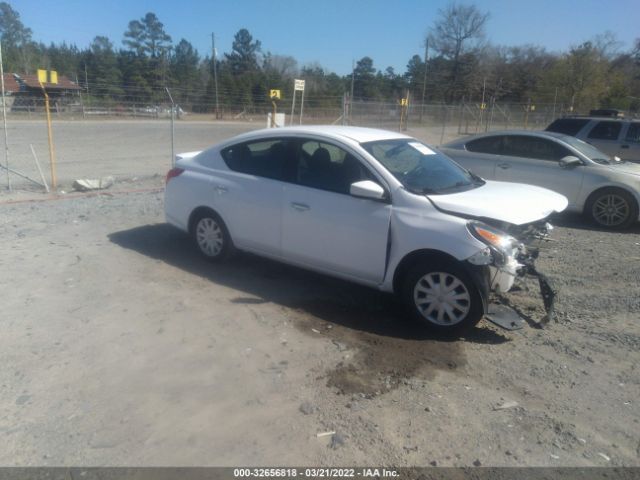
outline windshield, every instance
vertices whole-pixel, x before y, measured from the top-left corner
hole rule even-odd
[[[362,147],[375,158],[391,173],[398,179],[407,190],[419,194],[439,194],[452,193],[472,189],[484,184],[483,180],[459,166],[448,157],[440,152],[435,151],[422,143],[412,139],[396,139],[362,143]]]
[[[574,137],[568,136],[564,136],[563,140],[588,158],[597,163],[606,164],[617,163],[614,159],[605,153],[601,151],[592,145]]]

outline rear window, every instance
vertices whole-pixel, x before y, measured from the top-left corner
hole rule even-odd
[[[288,142],[284,139],[270,139],[238,144],[228,147],[220,152],[225,162],[230,169],[237,172],[280,180],[284,179],[285,165],[287,160],[288,148]]]
[[[625,140],[628,142],[640,143],[640,123],[636,123],[634,122],[629,125]]]
[[[622,126],[622,122],[610,121],[601,121],[593,127],[588,136],[588,138],[592,139],[611,140],[617,140]]]
[[[477,139],[467,142],[465,146],[466,150],[471,152],[493,154],[500,154],[502,149],[502,136],[491,136]]]
[[[558,119],[551,123],[546,129],[546,131],[560,133],[572,136],[574,136],[590,121],[587,119],[564,118],[562,119]]]

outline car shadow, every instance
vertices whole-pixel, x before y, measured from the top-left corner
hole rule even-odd
[[[629,227],[629,228],[617,230],[607,229],[596,225],[590,221],[582,214],[573,212],[564,212],[566,213],[555,214],[550,218],[550,222],[552,225],[561,227],[582,230],[594,231],[606,233],[636,234],[640,234],[640,222],[637,222]]]
[[[200,256],[186,234],[166,224],[153,224],[113,233],[107,236],[114,244],[168,264],[217,284],[237,290],[239,295],[230,301],[236,304],[253,305],[271,302],[297,311],[306,316],[353,330],[399,339],[452,341],[457,339],[429,332],[414,322],[405,320],[400,307],[393,296],[365,287],[245,253],[239,253],[227,262],[216,264],[209,263]],[[483,344],[498,344],[510,341],[508,337],[481,324],[465,333],[463,340]]]

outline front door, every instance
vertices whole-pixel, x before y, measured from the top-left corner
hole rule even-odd
[[[349,188],[352,183],[362,180],[375,180],[374,176],[362,162],[339,146],[312,139],[301,139],[297,150],[293,182],[284,186],[282,200],[282,255],[291,261],[325,271],[357,278],[372,283],[380,283],[384,277],[391,208],[389,203],[353,197],[349,193]]]
[[[571,206],[575,206],[578,200],[584,174],[584,166],[579,166],[564,168],[560,166],[559,159],[573,154],[569,150],[557,143],[547,139],[532,136],[518,135],[504,135],[503,140],[502,156],[496,165],[496,180],[523,183],[538,186],[552,190],[566,196]]]

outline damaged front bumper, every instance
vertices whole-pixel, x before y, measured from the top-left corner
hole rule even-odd
[[[487,290],[501,294],[511,290],[517,277],[535,277],[538,282],[546,314],[540,323],[545,324],[554,319],[555,311],[555,301],[557,292],[547,276],[538,270],[535,264],[540,252],[540,245],[548,240],[553,227],[545,222],[538,222],[521,227],[506,227],[502,225],[502,229],[516,240],[507,247],[499,251],[491,248],[475,255],[467,260],[475,265],[483,264],[488,266],[489,277]]]

